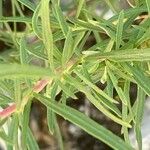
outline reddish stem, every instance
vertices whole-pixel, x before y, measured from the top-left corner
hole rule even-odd
[[[0,112],[0,118],[5,118],[9,116],[16,111],[16,104],[12,104],[12,105],[7,107],[1,111]],[[47,79],[43,79],[39,81],[38,81],[33,88],[33,92],[40,93],[38,92],[42,91],[49,82],[49,80]]]
[[[15,112],[16,108],[16,104],[13,104],[4,109],[0,112],[0,116],[1,118],[5,118],[9,116],[13,113]]]
[[[45,86],[49,83],[49,80],[47,79],[43,79],[39,81],[35,84],[35,85],[33,89],[34,92],[38,93],[43,90]]]
[[[42,79],[38,81],[33,88],[33,92],[40,93],[38,92],[42,91],[51,80],[49,79]],[[16,111],[16,104],[12,104],[14,105],[9,106],[1,111],[0,112],[0,118],[3,117],[1,118],[5,118],[9,116]],[[68,62],[67,67],[69,68],[73,66],[77,61],[76,59],[72,59]],[[61,68],[58,68],[56,69],[57,73],[61,72]],[[28,96],[23,97],[27,100],[28,100]]]

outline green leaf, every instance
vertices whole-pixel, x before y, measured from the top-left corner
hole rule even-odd
[[[26,142],[28,149],[29,150],[40,150],[38,145],[29,127],[28,126],[27,135],[27,144]]]
[[[124,13],[124,18],[128,18],[137,13],[137,17],[139,13],[140,14],[143,12],[145,12],[146,8],[145,6],[140,6],[142,7],[135,7],[134,9],[132,8],[127,9]],[[116,15],[115,15],[108,20],[109,22],[113,22],[118,19],[119,14],[118,14]]]
[[[107,76],[107,80],[106,83],[107,81],[106,91],[105,92],[109,95],[107,96],[113,97],[113,84],[109,76]]]
[[[11,138],[13,145],[10,145],[8,143],[7,148],[8,150],[12,150],[13,148],[13,146],[19,147],[18,146],[18,133],[19,119],[18,114],[14,114],[10,125],[9,128],[8,132],[8,136]]]
[[[67,34],[67,35],[64,46],[62,56],[62,64],[63,68],[64,68],[66,64],[71,57],[73,53],[73,43],[72,32],[70,29]]]
[[[115,35],[114,31],[112,31],[109,27],[108,28],[106,24],[97,22],[98,21],[88,20],[88,22],[82,20],[76,19],[70,19],[73,23],[85,28],[85,29],[90,30],[101,32],[103,33],[105,30],[106,34],[107,34],[113,39],[115,39]]]
[[[13,78],[28,77],[47,77],[45,76],[49,77],[52,77],[53,75],[53,74],[50,69],[46,69],[34,66],[23,65],[15,64],[0,64],[0,78],[1,80],[6,78],[8,79],[12,79],[13,76]]]
[[[65,74],[64,78],[68,83],[72,85],[80,91],[84,93],[90,102],[98,109],[103,113],[114,121],[118,123],[119,124],[129,127],[131,127],[131,125],[126,122],[123,121],[111,113],[106,109],[105,109],[101,103],[100,102],[100,101],[95,98],[91,93],[91,91],[82,84],[76,79],[72,77],[69,75]]]
[[[85,1],[86,0],[79,0],[78,3],[77,11],[76,14],[76,18],[78,18],[80,14]]]
[[[142,120],[144,112],[144,104],[146,95],[145,94],[141,88],[138,88],[137,103],[136,111],[135,122],[135,129],[136,137],[138,145],[139,150],[142,150],[142,137],[141,128]]]
[[[0,1],[0,19],[3,15],[3,1]],[[0,28],[3,28],[3,24],[1,22],[0,24]]]
[[[125,69],[127,71],[133,75],[133,77],[138,85],[146,92],[146,95],[147,93],[150,97],[150,82],[149,77],[147,77],[144,73],[142,69],[137,66],[132,66],[126,63],[127,64],[122,64],[122,65]]]
[[[78,111],[72,108],[59,103],[54,102],[50,102],[49,98],[47,98],[39,94],[34,94],[34,96],[38,99],[45,105],[49,108],[50,108],[55,112],[65,118],[78,126],[96,138],[102,141],[107,144],[114,149],[123,150],[132,150],[132,147],[131,147],[127,144],[120,138],[115,135],[111,132],[100,125],[94,121]]]
[[[123,27],[124,21],[123,23],[124,19],[124,11],[121,11],[119,15],[117,26],[116,37],[116,50],[119,49],[119,48],[121,44],[122,39]]]
[[[0,117],[0,125],[1,127],[5,124],[8,119],[8,118],[1,119]]]
[[[110,97],[104,92],[99,88],[91,82],[89,81],[87,81],[89,80],[85,78],[81,73],[76,70],[73,71],[86,83],[84,84],[86,84],[93,89],[102,96],[106,99],[110,101],[110,102],[117,103],[119,103],[117,101]]]
[[[19,107],[20,109],[20,107],[22,100],[22,96],[21,91],[22,93],[21,88],[21,83],[19,79],[15,79],[17,80],[14,80],[14,96],[17,110]]]
[[[26,50],[26,42],[25,37],[22,37],[20,41],[20,60],[21,64],[28,64],[29,60],[28,58],[28,54]]]
[[[22,118],[22,148],[25,149],[26,149],[27,145],[28,131],[29,123],[29,119],[31,104],[31,100],[25,107]]]
[[[81,46],[84,43],[85,44],[86,41],[84,42],[84,35],[85,35],[85,31],[82,32],[76,35],[76,37],[74,38],[73,50],[72,50],[74,52],[75,51],[76,54],[78,54],[78,52],[77,51],[80,51],[78,50],[78,47],[77,47],[79,43],[80,43],[81,45],[79,45],[80,48],[79,49],[83,46]],[[81,42],[81,43],[80,43]],[[82,42],[83,42],[83,43]],[[82,43],[82,44],[81,44]]]
[[[60,150],[64,150],[63,141],[60,129],[57,121],[57,117],[54,111],[51,110],[53,109],[47,108],[47,120],[48,126],[50,133],[55,135],[56,139],[57,139]],[[50,85],[46,87],[46,96],[47,94],[49,98],[50,96],[51,101],[55,101],[55,98],[57,94],[58,89],[58,85],[55,83],[52,85]],[[50,86],[52,87],[49,87]]]
[[[5,80],[0,80],[0,85],[1,89],[2,89],[7,93],[9,93],[8,97],[9,96],[13,101],[14,99],[13,100],[14,93],[12,81],[11,81],[8,79],[7,81],[7,79]],[[1,91],[1,94],[4,95],[3,91]],[[8,83],[9,83],[9,84],[8,85]]]
[[[105,52],[110,52],[112,49],[114,44],[114,40],[111,39],[108,44],[105,50]]]
[[[30,23],[32,22],[32,19],[28,17],[0,17],[0,22],[17,22]]]
[[[0,94],[0,105],[7,104],[12,102],[12,100],[9,96],[3,95],[1,92]],[[1,85],[0,87],[2,88]]]
[[[4,131],[0,131],[0,138],[2,138],[6,143],[7,141],[7,144],[13,145],[13,143],[11,137],[10,137],[7,135],[6,134]]]
[[[49,12],[50,14],[49,1],[51,0],[45,0],[41,2],[41,6],[40,11],[41,15],[42,29],[42,35],[44,46],[45,44],[46,53],[48,57],[48,62],[49,64],[51,69],[54,70],[54,62],[53,55],[54,51],[53,53],[54,49],[53,51],[54,48],[53,43],[53,37],[51,29],[50,18]]]
[[[113,1],[109,0],[105,0],[106,3],[112,11],[116,14],[117,14],[117,11],[115,7],[114,6]]]
[[[40,27],[39,22],[40,11],[41,3],[39,3],[34,12],[32,18],[32,25],[34,33],[38,36],[39,39],[42,39],[42,32]]]
[[[118,80],[117,79],[110,69],[108,67],[107,71],[112,82],[120,98],[120,99],[122,102],[123,103],[126,105],[127,105],[127,99],[124,93],[121,88],[121,87],[118,86]]]
[[[77,99],[77,98],[74,94],[74,92],[67,88],[69,87],[67,86],[60,81],[58,79],[57,84],[59,85],[63,92],[65,92],[66,96],[67,94],[68,96],[74,98],[72,99]]]
[[[129,94],[130,90],[130,82],[129,81],[125,81],[124,86],[124,91],[125,95],[127,98],[127,105],[122,104],[122,118],[125,122],[127,120],[128,114],[129,113],[133,115],[132,110],[132,108],[130,102],[130,98]],[[129,133],[129,132],[128,128],[123,126],[121,130],[121,133],[123,133],[125,141],[130,144]],[[131,117],[134,118],[134,117],[135,116]]]
[[[45,50],[44,45],[42,41],[39,40],[35,42],[30,44],[26,44],[25,47],[26,51],[30,54],[31,54],[36,57],[43,60],[47,61],[48,59],[47,55],[45,54]],[[62,55],[60,51],[56,46],[55,44],[54,47],[54,57],[58,60],[60,60],[62,56]]]
[[[96,52],[95,54],[89,54],[85,55],[85,57],[89,62],[89,60],[92,61],[95,59],[100,60],[104,60],[106,59],[117,62],[135,61],[150,61],[150,49],[148,48],[146,49],[130,49],[115,51],[108,52],[104,53],[100,52]]]
[[[28,45],[26,46],[26,50],[27,50],[29,54],[31,54],[36,57],[40,59],[45,60],[46,60],[47,62],[48,58],[46,54],[44,54],[44,45],[40,42],[36,43],[37,44],[33,43],[31,44],[33,45]]]
[[[47,109],[47,118],[48,128],[51,134],[54,134],[55,126],[56,126],[55,122],[55,118],[56,118],[55,114],[51,109]],[[56,84],[51,85],[47,86],[46,90],[46,94],[49,98],[50,96],[51,101],[54,101],[57,94],[58,85]],[[52,87],[49,87],[50,86]]]
[[[149,0],[145,0],[146,2],[147,7],[149,15],[150,15],[150,1]]]
[[[119,65],[118,67],[116,63],[114,63],[114,64],[109,62],[108,60],[107,62],[107,66],[109,66],[109,67],[114,74],[116,74],[121,78],[126,79],[134,83],[135,81],[131,75],[129,74],[124,73],[122,69],[120,67],[119,69]]]
[[[55,116],[54,120],[55,128],[55,132],[58,143],[60,150],[64,150],[63,140],[62,137],[59,125],[58,126],[56,115]],[[53,111],[53,113],[54,113],[54,112]]]
[[[36,7],[30,0],[18,0],[20,3],[24,5],[31,10],[34,11]]]
[[[120,117],[122,116],[121,112],[120,111],[115,104],[112,103],[100,95],[94,91],[93,92],[94,96],[106,107],[112,111],[117,115]]]
[[[65,37],[67,37],[68,32],[69,28],[67,23],[66,22],[61,9],[55,1],[51,2],[53,3],[54,10],[55,12],[56,18],[58,21],[62,31]]]

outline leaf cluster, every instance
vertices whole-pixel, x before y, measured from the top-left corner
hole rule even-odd
[[[73,11],[68,10],[65,16],[62,9],[60,0],[42,0],[36,3],[26,0],[13,0],[11,4],[12,6],[12,16],[6,17],[0,11],[0,40],[4,42],[9,48],[0,54],[0,105],[2,109],[9,107],[13,103],[16,107],[14,112],[8,118],[0,111],[0,137],[4,139],[9,149],[21,147],[23,149],[39,149],[38,145],[29,127],[29,117],[32,100],[35,98],[46,106],[47,110],[47,120],[50,133],[56,136],[60,145],[60,149],[63,149],[63,142],[57,120],[56,113],[74,124],[75,124],[96,138],[102,141],[114,149],[123,150],[128,150],[133,149],[129,139],[128,129],[134,127],[139,149],[142,149],[141,125],[144,108],[144,103],[146,95],[150,96],[150,35],[150,19],[149,15],[150,9],[150,5],[148,0],[143,1],[134,0],[134,4],[127,0],[131,7],[125,10],[122,10],[116,6],[117,0],[112,1],[108,0],[102,2],[107,6],[100,16],[90,11],[91,3],[96,5],[97,1],[91,2],[83,0],[77,0],[74,4]],[[87,98],[98,110],[111,119],[122,126],[121,132],[125,138],[122,139],[111,132],[82,113],[68,106],[66,102],[70,97],[76,99],[76,94],[78,91],[83,92]],[[137,84],[137,97],[133,105],[131,105],[132,98],[129,95],[131,83]],[[107,9],[111,9],[113,15],[109,20],[103,17]],[[26,27],[23,31],[17,31],[17,23],[24,23]],[[107,85],[103,91],[95,84],[100,81]],[[55,101],[56,96],[62,90],[62,96],[59,102]],[[24,14],[23,8],[29,9],[32,15],[30,16]],[[88,41],[91,37],[95,40],[94,44],[88,46]],[[21,133],[21,144],[17,141],[19,130]],[[114,88],[116,90],[118,98],[113,97]],[[6,123],[8,127],[8,134],[3,128]],[[0,3],[0,10],[2,10],[2,6],[3,0]],[[10,23],[13,23],[13,30],[10,26]],[[123,109],[118,109],[119,103]],[[147,15],[140,15],[144,13]]]

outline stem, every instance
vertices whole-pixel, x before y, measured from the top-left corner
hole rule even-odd
[[[32,91],[30,92],[32,93],[30,93],[24,97],[23,98],[23,102],[20,108],[20,110],[23,110],[28,101],[28,100],[33,92],[38,93],[42,91],[47,85],[50,81],[51,83],[51,79],[42,79],[38,81],[34,86]],[[0,118],[5,118],[9,116],[15,112],[16,110],[16,104],[12,104],[12,105],[7,107],[1,111],[0,112]],[[74,65],[79,62],[75,59],[73,59],[69,61],[67,65],[68,70]],[[58,73],[62,72],[63,70],[61,68],[57,68],[56,71]]]
[[[9,116],[16,111],[16,104],[11,104],[13,105],[9,106],[1,111],[0,114],[0,118],[4,119],[5,118]]]

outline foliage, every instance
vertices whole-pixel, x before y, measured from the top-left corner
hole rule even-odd
[[[61,4],[59,0],[44,0],[33,2],[26,0],[12,0],[12,16],[4,16],[2,11],[0,13],[0,40],[4,42],[8,47],[0,56],[0,105],[2,109],[0,113],[0,137],[5,140],[8,149],[21,147],[23,149],[39,149],[35,139],[29,127],[29,117],[32,100],[36,98],[46,106],[47,110],[47,120],[50,133],[56,135],[60,144],[60,149],[63,149],[61,135],[56,133],[60,132],[56,119],[57,114],[75,124],[96,138],[104,142],[114,149],[122,150],[133,149],[130,143],[128,129],[134,127],[139,149],[142,149],[141,124],[144,106],[145,95],[150,96],[150,82],[149,78],[150,74],[150,48],[149,44],[150,22],[149,14],[150,10],[150,5],[148,0],[141,0],[128,1],[130,8],[122,10],[116,4],[117,0],[112,1],[108,0],[102,2],[107,6],[99,17],[94,11],[90,11],[92,7],[97,6],[98,2],[81,0],[73,1],[68,10],[66,6],[59,7]],[[122,132],[124,140],[117,136],[79,111],[67,106],[66,101],[69,97],[76,99],[76,94],[78,91],[83,92],[89,101],[100,111],[115,122],[122,126]],[[129,95],[130,83],[136,83],[138,88],[136,101],[131,106],[131,99]],[[103,17],[110,8],[114,14],[111,18],[107,19]],[[26,27],[23,31],[17,31],[17,23],[24,23]],[[100,81],[107,84],[103,91],[95,84]],[[91,46],[86,46],[90,37],[94,38],[96,42]],[[62,99],[58,102],[55,101],[55,97],[62,90]],[[113,89],[116,90],[119,99],[113,98]],[[31,15],[23,14],[25,8],[30,10]],[[21,133],[21,145],[17,139],[19,130]],[[4,128],[4,124],[8,124],[8,134]],[[2,3],[5,1],[0,1],[0,8],[2,10]],[[122,107],[121,112],[118,108],[119,103]],[[9,25],[13,22],[13,28]],[[65,16],[62,9],[66,11]]]

